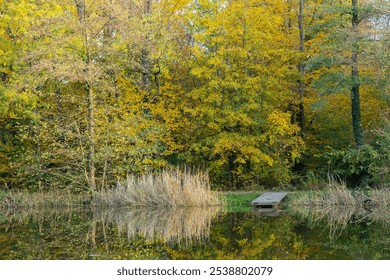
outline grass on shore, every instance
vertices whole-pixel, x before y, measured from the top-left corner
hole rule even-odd
[[[44,192],[42,191],[36,192],[20,191],[16,191],[8,192],[0,191],[0,209],[14,210],[23,209],[51,208],[71,208],[75,207],[84,206],[90,199],[89,194],[75,194],[67,190],[62,190],[58,191],[48,191]]]
[[[200,171],[194,172],[188,170],[170,169],[157,174],[147,174],[139,176],[128,176],[126,183],[120,183],[114,188],[95,193],[91,202],[91,197],[88,193],[76,195],[66,190],[30,193],[26,191],[16,191],[4,192],[0,191],[0,209],[18,209],[47,208],[70,208],[75,206],[86,205],[116,207],[126,206],[129,207],[148,207],[171,208],[189,206],[209,206],[222,205],[218,193],[211,190],[208,174]]]
[[[147,174],[139,176],[129,176],[126,182],[118,185],[114,188],[96,193],[92,202],[89,194],[75,194],[66,189],[55,191],[30,193],[26,191],[12,191],[8,192],[0,191],[0,209],[62,208],[68,208],[93,205],[98,206],[119,207],[123,206],[130,207],[145,207],[172,208],[190,206],[208,206],[223,205],[226,211],[251,211],[250,202],[261,193],[255,192],[216,192],[211,190],[208,174],[200,171],[195,172],[177,169],[164,170],[157,174]],[[329,176],[327,181],[322,182],[323,188],[319,190],[290,192],[282,206],[291,209],[303,207],[324,208],[343,206],[376,209],[390,209],[390,193],[389,188],[373,189],[364,192],[349,190],[344,182]]]
[[[217,193],[211,190],[208,173],[199,171],[195,172],[191,172],[187,170],[182,170],[178,169],[172,169],[164,170],[160,173],[156,174],[146,174],[138,176],[133,175],[128,177],[126,183],[119,183],[115,188],[100,192],[96,195],[93,203],[96,205],[117,206],[146,207],[154,207],[171,208],[187,206],[209,206],[222,205]]]
[[[230,192],[228,193],[224,193],[220,194],[222,200],[226,210],[230,212],[243,212],[250,211],[252,208],[250,202],[259,196],[259,193],[255,193],[249,192],[250,193],[234,192]]]
[[[306,191],[290,192],[288,198],[287,205],[289,208],[300,207],[353,207],[378,208],[390,208],[390,190],[386,189],[375,189],[364,192],[362,191],[356,191],[347,189],[345,185],[341,185],[336,188],[330,188],[326,190]]]
[[[322,221],[326,221],[328,227],[331,235],[337,237],[342,233],[349,223],[367,220],[374,222],[390,222],[390,190],[385,187],[378,189],[369,189],[364,191],[352,190],[347,189],[346,184],[340,180],[336,180],[333,178],[329,178],[326,189],[311,191],[293,192],[288,196],[287,207],[288,211],[293,214],[298,216],[303,219],[307,220],[314,225]]]
[[[315,207],[319,206],[323,207],[338,206],[354,206],[359,207],[364,206],[368,201],[372,201],[372,199],[362,192],[353,191],[349,189],[344,181],[339,178],[330,175],[329,174],[327,180],[319,181],[318,182],[319,185],[323,186],[322,188],[314,190],[308,191],[304,191],[294,192],[289,195],[288,204],[291,207],[298,206],[311,206]]]

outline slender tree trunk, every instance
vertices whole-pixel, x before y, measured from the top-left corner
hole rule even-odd
[[[147,26],[146,31],[145,37],[145,41],[142,47],[141,54],[142,76],[142,86],[143,90],[148,91],[150,90],[151,84],[151,71],[150,52],[149,45],[150,41],[149,26]],[[146,0],[145,7],[144,15],[147,17],[147,22],[146,20],[145,24],[150,25],[148,24],[150,20],[149,18],[151,14],[152,4],[152,0]]]
[[[148,48],[144,46],[142,49],[141,54],[142,74],[142,86],[143,90],[147,91],[150,89],[151,83],[150,76],[151,78],[150,71],[150,67],[149,52]]]
[[[351,108],[352,120],[353,134],[356,146],[359,147],[363,144],[363,131],[361,121],[360,95],[359,88],[359,71],[358,62],[359,56],[358,29],[359,25],[358,12],[358,0],[352,0],[352,38],[353,42],[352,45],[351,68],[351,79],[352,83],[351,92]]]
[[[43,167],[42,160],[41,133],[41,126],[40,121],[37,125],[36,132],[36,155],[37,167],[36,171],[37,175],[38,190],[41,191],[42,191],[42,172],[43,174],[42,165]],[[36,112],[38,116],[39,114],[38,109],[36,109]]]
[[[93,73],[90,73],[92,65],[92,61],[90,49],[90,39],[87,30],[84,30],[84,37],[86,49],[86,82],[85,81],[87,100],[87,125],[88,129],[87,142],[87,171],[88,185],[91,196],[96,190],[95,167],[95,137],[94,106],[94,100],[93,83],[91,77]],[[85,0],[74,0],[76,6],[79,19],[80,23],[85,23],[86,17],[86,4]]]
[[[83,21],[85,18],[85,0],[74,0],[77,10],[78,16],[80,21]]]
[[[96,249],[96,221],[93,221],[91,225],[89,227],[87,235],[87,243],[88,241],[90,248],[92,254],[95,249]]]
[[[55,93],[57,109],[57,120],[60,131],[59,139],[60,143],[64,143],[65,141],[65,130],[66,130],[64,122],[63,124],[64,117],[64,113],[62,101],[62,96],[61,89],[59,85],[58,84],[56,90],[55,88]]]
[[[304,72],[304,63],[299,61],[298,68],[300,75],[300,77],[298,86],[299,98],[299,123],[301,130],[301,135],[304,137],[306,133],[306,123],[304,105],[304,96],[305,92],[304,77],[305,73]],[[304,1],[300,0],[298,22],[299,29],[300,45],[299,50],[300,48],[300,52],[304,53],[305,52],[304,43],[304,29],[303,25],[304,7]]]
[[[287,32],[290,33],[292,28],[292,20],[290,16],[288,16],[287,19]],[[288,0],[287,3],[287,10],[288,14],[290,14],[292,10],[292,0]]]
[[[94,129],[95,125],[94,120],[94,96],[93,91],[92,84],[90,81],[88,84],[87,82],[88,102],[88,150],[87,154],[88,164],[87,162],[88,168],[88,177],[90,192],[92,193],[96,191],[95,167],[95,133]]]

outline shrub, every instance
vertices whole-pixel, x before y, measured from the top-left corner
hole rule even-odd
[[[378,157],[371,167],[371,172],[373,177],[373,181],[377,184],[383,186],[390,187],[390,121],[385,118],[384,121],[384,125],[382,128],[375,131],[376,138],[374,141],[373,145],[378,152]]]
[[[332,172],[336,174],[340,177],[345,179],[348,186],[353,188],[360,187],[365,187],[371,183],[374,176],[374,166],[380,157],[378,152],[372,146],[368,145],[364,145],[359,148],[350,148],[345,150],[337,151],[333,151],[327,154],[328,162],[330,168]]]

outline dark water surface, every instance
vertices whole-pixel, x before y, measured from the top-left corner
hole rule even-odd
[[[367,260],[382,259],[390,259],[390,225],[387,213],[376,213],[353,209],[302,209],[298,211],[277,213],[241,212],[226,212],[216,208],[182,208],[170,211],[145,209],[116,209],[94,210],[88,209],[74,210],[64,209],[38,210],[26,212],[0,213],[0,259],[110,259],[251,259],[363,259]]]

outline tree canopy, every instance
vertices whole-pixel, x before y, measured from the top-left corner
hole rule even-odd
[[[219,0],[130,0],[91,1],[87,0],[2,0],[0,4],[0,183],[2,187],[15,188],[45,189],[70,187],[76,191],[94,191],[112,186],[130,173],[153,172],[172,165],[187,166],[209,170],[214,189],[232,189],[283,186],[295,183],[309,172],[324,173],[334,170],[358,183],[368,176],[368,184],[382,184],[379,174],[386,167],[388,146],[389,92],[389,47],[390,5],[388,0],[371,1],[367,0],[262,0],[225,1]]]

